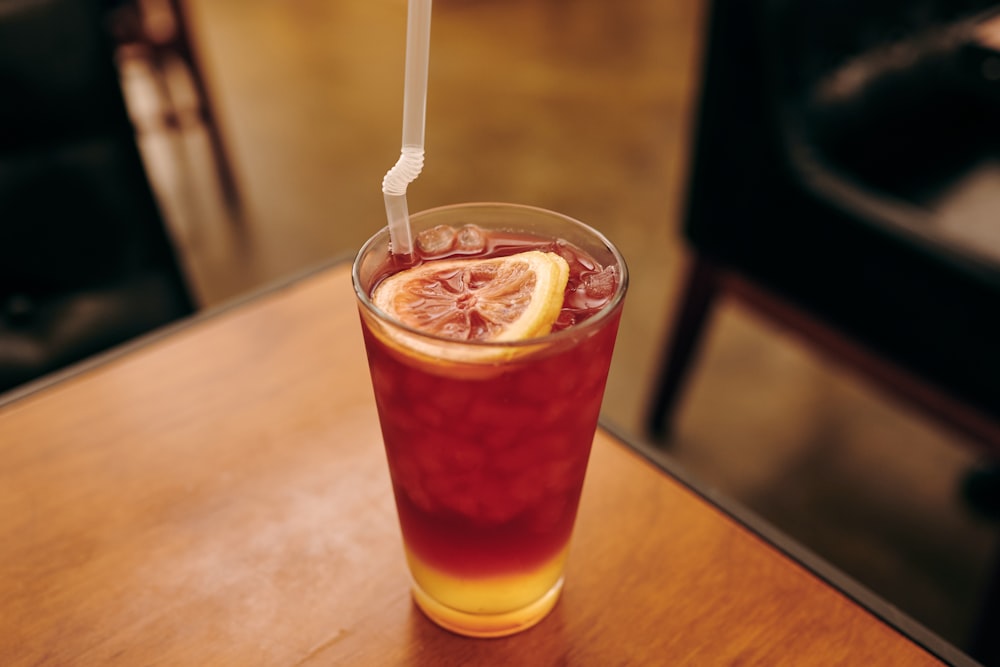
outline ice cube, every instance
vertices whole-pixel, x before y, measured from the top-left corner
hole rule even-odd
[[[542,471],[532,461],[527,463],[510,476],[507,491],[511,499],[522,507],[527,507],[538,502],[545,495],[545,480]]]
[[[562,495],[548,499],[545,503],[540,505],[536,512],[532,515],[531,528],[533,532],[542,534],[549,533],[566,524],[568,517],[566,516],[571,507],[570,499]]]
[[[576,323],[576,315],[572,310],[563,309],[560,313],[556,321],[553,326],[553,329],[557,331],[568,328]]]
[[[522,506],[511,499],[507,490],[506,479],[496,476],[483,477],[479,485],[477,498],[479,513],[478,520],[497,524],[504,523],[512,519],[523,510]]]
[[[486,236],[482,229],[474,225],[469,224],[462,227],[457,233],[455,238],[457,249],[466,253],[473,253],[482,252],[486,247]]]
[[[481,469],[486,459],[486,454],[482,447],[476,442],[465,441],[456,439],[451,441],[445,451],[449,465],[453,468],[464,471],[473,471]]]
[[[405,493],[407,494],[413,504],[425,512],[431,512],[435,510],[435,504],[430,496],[417,479],[412,483],[404,488]]]
[[[614,267],[605,267],[602,270],[584,275],[581,282],[589,299],[593,301],[606,301],[610,299],[614,292],[617,281],[616,272]]]
[[[454,228],[448,225],[439,225],[434,227],[423,230],[418,233],[416,240],[417,247],[424,256],[429,257],[435,257],[443,255],[451,251],[455,244],[456,236],[456,232]]]

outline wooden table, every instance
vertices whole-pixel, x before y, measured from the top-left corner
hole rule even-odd
[[[521,635],[495,640],[473,640],[451,635],[428,622],[410,601],[406,572],[347,266],[340,262],[129,346],[0,404],[0,665],[642,665],[928,665],[965,658],[926,632],[907,636],[603,429],[597,434],[561,602],[546,621]]]

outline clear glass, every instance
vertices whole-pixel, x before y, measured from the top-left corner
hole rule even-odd
[[[605,266],[617,267],[618,284],[604,308],[583,322],[544,337],[510,343],[459,342],[422,333],[391,318],[373,305],[370,295],[375,283],[394,267],[386,228],[366,242],[355,262],[353,274],[373,386],[416,605],[437,624],[461,635],[485,637],[510,635],[540,622],[556,604],[562,587],[567,554],[628,282],[627,268],[618,250],[599,232],[565,215],[527,206],[487,203],[454,205],[425,211],[411,217],[414,234],[434,226],[474,224],[486,230],[524,233],[569,241]]]

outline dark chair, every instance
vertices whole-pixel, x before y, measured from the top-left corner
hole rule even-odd
[[[0,0],[0,393],[193,312],[195,305],[146,175],[122,95],[106,25],[105,5],[91,0]]]
[[[804,341],[959,432],[988,456],[1000,456],[1000,189],[1000,54],[991,46],[996,24],[991,2],[907,0],[714,0],[709,10],[702,83],[684,229],[692,260],[648,417],[651,435],[665,446],[684,381],[713,307],[722,296],[737,298],[801,336]],[[996,647],[983,632],[973,642],[974,651],[995,659]],[[994,606],[982,615],[987,623],[997,622]]]

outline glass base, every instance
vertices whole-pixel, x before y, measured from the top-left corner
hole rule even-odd
[[[565,580],[561,576],[556,582],[541,598],[522,608],[507,612],[492,614],[480,614],[464,612],[445,605],[432,598],[417,585],[413,586],[412,592],[415,603],[434,623],[454,633],[469,637],[490,638],[502,637],[518,633],[532,627],[544,619],[557,603]]]

